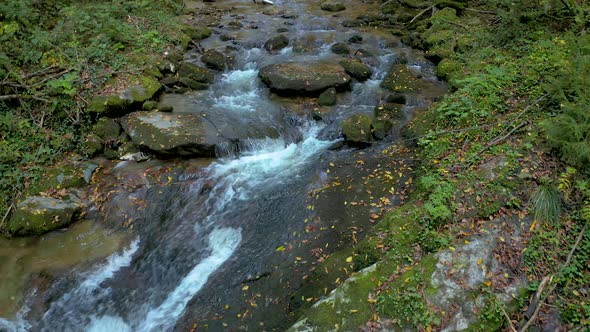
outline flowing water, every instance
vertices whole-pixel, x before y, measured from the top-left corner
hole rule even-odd
[[[434,82],[432,65],[396,43],[393,37],[378,29],[356,30],[342,27],[341,20],[371,11],[378,12],[378,3],[359,1],[338,15],[322,12],[315,1],[276,1],[273,7],[256,6],[249,0],[219,1],[212,4],[188,3],[199,11],[210,6],[227,11],[207,18],[218,25],[217,32],[235,35],[239,42],[223,41],[216,35],[201,43],[204,48],[230,48],[236,50],[236,68],[219,75],[209,90],[183,95],[164,95],[161,102],[175,106],[175,112],[192,112],[204,115],[221,135],[241,134],[239,146],[217,146],[218,159],[201,163],[190,161],[167,161],[139,164],[124,162],[111,169],[130,184],[155,165],[169,171],[170,185],[145,184],[117,195],[121,203],[138,196],[146,203],[143,209],[131,209],[127,204],[112,202],[106,218],[115,222],[125,213],[132,214],[141,222],[135,222],[130,241],[120,241],[116,252],[105,258],[95,255],[84,264],[72,262],[63,274],[58,273],[44,289],[29,287],[21,311],[0,321],[0,331],[164,331],[206,326],[213,330],[284,330],[288,325],[293,304],[290,294],[298,289],[312,264],[311,248],[321,247],[327,254],[349,243],[346,233],[349,227],[368,227],[369,206],[357,214],[345,209],[343,202],[362,199],[368,195],[357,186],[361,179],[352,179],[348,191],[340,191],[330,199],[324,213],[315,209],[307,193],[335,179],[327,164],[342,165],[341,173],[357,174],[356,158],[375,158],[376,168],[383,157],[379,153],[390,141],[362,151],[342,147],[339,131],[341,120],[355,113],[372,114],[375,107],[387,94],[379,86],[392,62],[402,54],[411,54],[409,66]],[[332,43],[348,40],[355,33],[364,37],[361,47],[373,56],[365,60],[374,68],[374,77],[363,83],[355,82],[351,91],[339,95],[338,105],[332,109],[318,108],[307,98],[286,98],[273,95],[258,79],[258,69],[267,64],[289,61],[339,60],[330,50]],[[261,46],[280,27],[287,27],[291,46],[274,55],[268,54]],[[408,114],[445,89],[441,86],[436,90],[409,98]],[[226,28],[231,21],[238,21],[244,26],[237,31]],[[320,112],[323,119],[315,121],[310,114]],[[186,57],[196,59],[196,53]]]

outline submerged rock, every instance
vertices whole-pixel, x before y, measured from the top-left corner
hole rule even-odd
[[[269,86],[274,91],[281,94],[293,94],[298,95],[313,94],[317,95],[329,88],[334,88],[337,90],[343,90],[348,88],[351,82],[351,78],[340,65],[323,62],[318,62],[314,63],[288,63],[268,65],[260,70],[259,75],[263,82]]]
[[[229,67],[228,59],[225,55],[218,51],[213,49],[208,49],[210,50],[205,51],[203,55],[201,56],[201,60],[207,67],[215,70],[224,71]]]
[[[355,59],[347,59],[339,62],[339,63],[345,70],[349,75],[361,82],[366,80],[370,78],[373,73],[372,69],[368,66],[364,64],[360,61]]]
[[[346,7],[345,5],[341,3],[332,2],[328,1],[330,2],[325,2],[321,4],[321,9],[325,11],[333,12],[337,12],[342,11],[346,9]]]
[[[339,42],[332,45],[331,48],[332,53],[342,55],[346,55],[350,54],[350,48],[344,43]]]
[[[266,41],[264,45],[264,47],[268,52],[272,53],[282,49],[288,46],[289,42],[289,40],[285,35],[281,34],[280,35],[273,37]]]
[[[40,235],[69,225],[75,218],[80,211],[82,206],[79,202],[74,202],[70,200],[47,197],[34,196],[26,199],[18,204],[13,215],[9,220],[4,230],[9,234],[15,236],[31,236]]]

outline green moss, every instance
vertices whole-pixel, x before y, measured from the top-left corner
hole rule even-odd
[[[18,204],[16,210],[8,222],[5,230],[8,234],[16,236],[25,236],[40,235],[56,229],[64,227],[71,223],[81,206],[71,202],[51,198],[39,197],[30,197]]]
[[[391,69],[389,73],[382,82],[381,86],[386,89],[395,92],[418,92],[423,84],[423,81],[419,80],[413,72],[403,64],[394,64]]]
[[[152,99],[160,92],[162,87],[158,80],[152,77],[142,76],[140,79],[140,85],[129,88],[130,95],[134,103],[143,103],[148,100]]]
[[[93,127],[93,132],[99,137],[105,141],[114,140],[118,138],[120,134],[122,129],[118,122],[113,119],[109,118],[100,118],[97,122]]]
[[[362,82],[370,78],[373,73],[371,68],[360,61],[356,59],[346,59],[348,60],[343,60],[338,63],[345,69],[345,70],[350,76]]]
[[[211,36],[212,32],[208,27],[193,27],[187,26],[183,28],[183,30],[187,36],[188,36],[193,40],[198,41],[202,40]]]
[[[359,143],[368,143],[373,141],[371,130],[371,126],[372,120],[369,116],[362,114],[358,114],[352,116],[348,118],[342,122],[342,131],[347,141]]]
[[[437,75],[441,78],[451,82],[456,79],[461,78],[461,71],[464,65],[460,62],[458,60],[454,60],[447,57],[437,64]]]

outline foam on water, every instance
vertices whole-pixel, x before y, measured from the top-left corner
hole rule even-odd
[[[219,228],[212,230],[208,237],[208,247],[211,253],[198,264],[184,277],[180,283],[167,297],[159,306],[148,311],[146,315],[139,320],[132,323],[127,323],[120,317],[111,316],[93,317],[90,324],[84,329],[91,332],[104,332],[119,331],[123,332],[140,331],[165,331],[171,329],[182,314],[187,304],[199,291],[204,286],[211,275],[224,263],[231,257],[241,242],[241,229],[229,228]]]
[[[139,248],[139,239],[135,239],[128,248],[119,254],[114,254],[107,258],[107,262],[101,266],[92,274],[80,285],[80,289],[91,291],[99,287],[102,282],[113,277],[115,273],[122,268],[130,265],[134,254]]]
[[[214,101],[213,106],[220,109],[226,110],[230,110],[238,112],[253,112],[258,109],[261,101],[257,78],[258,70],[252,64],[247,64],[245,69],[241,70],[235,70],[225,74],[224,73],[219,85],[213,90],[220,91],[222,95],[218,97],[213,97]]]
[[[210,275],[214,272],[225,262],[231,257],[241,241],[241,229],[227,228],[219,228],[212,231],[208,237],[209,247],[211,254],[192,269],[189,273],[159,307],[152,310],[148,313],[143,323],[137,330],[140,331],[161,331],[164,329],[172,327],[183,312],[187,304],[190,300],[206,283]]]
[[[286,177],[291,176],[314,156],[334,143],[334,141],[323,141],[315,138],[322,127],[316,124],[309,124],[302,130],[303,138],[302,142],[287,144],[282,138],[251,141],[252,150],[244,153],[239,158],[229,159],[223,159],[210,165],[207,170],[216,180],[217,184],[211,196],[216,198],[214,213],[221,211],[234,199],[245,200],[256,194],[259,187],[267,183],[281,183]]]

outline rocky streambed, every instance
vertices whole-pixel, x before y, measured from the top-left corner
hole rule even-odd
[[[322,298],[346,279],[356,266],[374,263],[368,256],[360,263],[344,257],[343,264],[333,266],[333,280],[326,284],[313,277],[317,266],[335,254],[342,255],[365,236],[388,210],[405,200],[413,185],[407,180],[413,165],[413,152],[398,142],[403,126],[416,110],[423,108],[446,93],[445,85],[436,79],[433,65],[386,31],[372,26],[352,24],[367,19],[366,14],[380,11],[380,2],[320,3],[312,1],[276,1],[270,7],[246,1],[232,0],[212,2],[188,2],[186,19],[191,25],[192,48],[185,54],[171,54],[155,67],[158,78],[140,78],[137,85],[115,95],[98,97],[91,105],[100,118],[86,144],[97,156],[88,177],[83,176],[87,165],[71,172],[79,183],[68,185],[61,175],[59,185],[65,191],[49,197],[31,198],[18,205],[7,226],[14,235],[36,234],[66,226],[75,218],[88,220],[24,245],[33,248],[19,253],[9,253],[22,242],[9,240],[0,247],[10,256],[40,258],[38,251],[64,248],[51,258],[56,264],[24,264],[16,258],[5,279],[39,281],[9,287],[0,300],[10,304],[1,314],[0,329],[44,331],[157,331],[207,328],[211,330],[285,330],[299,318],[302,308]],[[70,253],[90,236],[91,256],[81,249],[74,259]],[[88,224],[105,226],[78,233],[74,230]],[[33,226],[31,222],[40,214],[46,216]],[[78,241],[65,240],[75,235]]]

